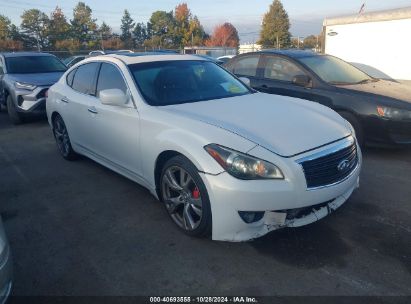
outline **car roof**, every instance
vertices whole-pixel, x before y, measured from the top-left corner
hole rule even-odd
[[[55,56],[53,55],[48,53],[34,52],[7,52],[5,53],[1,53],[5,58],[18,57],[36,56],[40,57],[41,56]]]
[[[286,56],[297,59],[300,58],[309,57],[320,56],[323,54],[319,54],[314,52],[310,50],[293,50],[291,49],[287,50],[269,49],[265,49],[267,50],[263,50],[253,53],[274,54]]]
[[[147,53],[127,53],[104,55],[91,57],[86,61],[91,61],[108,58],[115,58],[120,60],[128,65],[132,64],[148,62],[169,61],[191,60],[200,61],[204,61],[207,59],[196,56],[190,55],[171,54],[163,53],[149,52]]]

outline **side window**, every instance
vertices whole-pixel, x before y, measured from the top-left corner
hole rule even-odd
[[[97,69],[100,63],[93,62],[82,65],[78,67],[73,79],[72,86],[73,89],[81,93],[91,95],[95,95],[95,77]]]
[[[99,97],[99,95],[100,91],[110,89],[118,89],[122,90],[126,95],[127,93],[127,87],[125,82],[120,72],[117,67],[112,64],[102,63],[98,79],[97,88],[97,97]]]
[[[257,75],[257,71],[259,60],[260,55],[256,55],[254,56],[249,56],[241,58],[234,62],[234,63],[232,67],[232,72],[237,75],[254,77]]]
[[[72,87],[74,76],[77,69],[75,69],[71,71],[66,77],[66,81],[68,86]]]
[[[294,77],[298,75],[305,75],[305,72],[301,70],[298,66],[288,60],[278,57],[273,56],[269,56],[266,60],[264,72],[264,78],[289,82],[291,82]]]

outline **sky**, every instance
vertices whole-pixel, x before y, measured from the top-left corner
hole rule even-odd
[[[216,25],[226,22],[230,22],[237,28],[242,43],[258,41],[259,32],[262,18],[273,0],[138,0],[111,0],[107,1],[95,0],[82,0],[93,9],[93,17],[98,19],[96,23],[100,24],[104,21],[110,25],[115,32],[119,31],[120,22],[124,9],[128,9],[133,19],[138,22],[147,22],[153,11],[159,10],[172,11],[176,5],[182,2],[186,2],[194,15],[198,16],[206,31],[210,34]],[[366,3],[365,12],[411,6],[411,0],[346,0],[342,1],[318,0],[282,0],[283,6],[288,12],[291,24],[291,35],[303,37],[313,34],[320,34],[324,18],[357,13],[364,2]],[[14,24],[19,25],[21,21],[20,17],[24,10],[35,8],[42,10],[49,15],[56,5],[62,8],[68,19],[72,19],[72,11],[78,0],[56,0],[52,1],[42,0],[0,0],[0,13],[10,18]]]

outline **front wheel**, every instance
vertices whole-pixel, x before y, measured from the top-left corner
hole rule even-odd
[[[206,236],[211,233],[212,223],[211,209],[207,190],[200,176],[196,167],[186,158],[182,156],[176,156],[167,161],[163,168],[160,181],[161,199],[164,203],[169,215],[178,227],[191,236]]]
[[[68,160],[72,160],[76,159],[77,155],[72,148],[68,132],[64,122],[61,116],[57,115],[53,120],[53,133],[58,147],[61,155],[66,159]]]

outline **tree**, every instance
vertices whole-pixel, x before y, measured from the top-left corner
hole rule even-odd
[[[121,20],[121,27],[120,25],[121,31],[121,39],[124,43],[124,44],[127,48],[131,48],[133,47],[132,36],[132,32],[134,28],[135,24],[128,11],[129,10],[125,10],[123,16]]]
[[[23,12],[22,17],[21,15],[22,20],[21,27],[22,32],[25,46],[29,48],[37,48],[38,50],[46,48],[48,45],[48,37],[49,25],[50,21],[46,14],[37,9],[31,9]]]
[[[210,46],[211,47],[215,46],[226,47],[238,47],[239,45],[239,38],[238,33],[235,27],[230,23],[225,23],[223,24],[218,26],[214,29],[213,33],[210,38],[205,42],[206,46]]]
[[[21,41],[21,36],[19,35],[17,36],[15,32],[17,29],[17,33],[18,31],[17,27],[11,23],[10,19],[4,15],[0,15],[0,51],[17,51],[22,49],[23,48],[23,44]]]
[[[83,2],[79,2],[73,10],[73,19],[70,21],[71,25],[71,34],[73,38],[79,40],[82,45],[87,47],[89,41],[95,40],[95,36],[97,29],[96,19],[92,19],[92,9]]]
[[[10,30],[11,22],[9,18],[3,15],[0,15],[0,40],[5,40],[10,38]]]
[[[140,48],[144,46],[144,42],[149,39],[150,39],[147,26],[143,23],[137,23],[133,31],[134,43],[135,47]]]
[[[204,30],[197,17],[192,15],[192,14],[186,3],[182,3],[177,5],[174,12],[175,24],[174,32],[175,36],[176,44],[182,47],[189,45],[202,45],[205,34]]]
[[[58,50],[64,51],[68,51],[71,53],[73,53],[79,50],[81,46],[81,44],[79,40],[71,39],[68,39],[64,40],[57,40],[55,44],[55,49]]]
[[[123,49],[124,47],[124,42],[118,37],[113,37],[103,41],[103,46],[105,49],[109,49],[114,50]]]
[[[176,38],[174,30],[175,26],[175,20],[172,12],[160,11],[154,11],[152,15],[147,26],[149,30],[148,31],[151,38],[146,41],[144,45],[155,48],[171,48],[175,47],[176,43]]]
[[[61,40],[65,40],[69,38],[69,36],[70,26],[64,14],[61,9],[62,8],[56,7],[54,11],[51,13],[49,31],[49,39],[50,43],[54,48],[55,46],[57,41]]]
[[[313,49],[318,47],[319,41],[318,36],[312,35],[308,36],[304,39],[304,48]]]
[[[279,0],[274,0],[270,7],[268,12],[264,16],[262,24],[262,28],[260,34],[260,39],[258,43],[266,47],[278,47],[276,48],[286,47],[290,45],[290,38],[291,36],[289,31],[290,27],[289,17],[282,4]]]
[[[105,40],[111,38],[112,34],[112,28],[104,22],[100,25],[99,32],[103,40]]]

